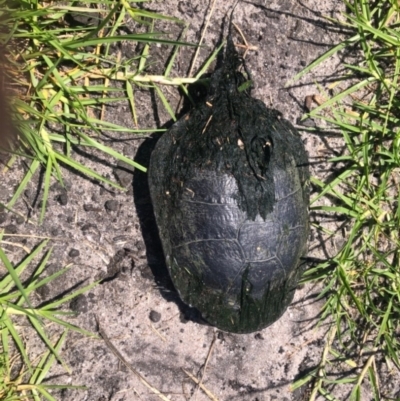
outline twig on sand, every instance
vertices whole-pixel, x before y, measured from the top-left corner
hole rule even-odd
[[[199,385],[199,386],[209,398],[213,401],[219,401],[217,397],[212,394],[203,384],[200,384],[200,381],[193,375],[189,372],[184,369],[182,369],[184,373],[188,375],[188,377],[192,379],[195,383]]]
[[[214,333],[214,336],[209,349],[206,359],[205,363],[204,363],[202,375],[200,380],[195,382],[197,383],[197,386],[193,396],[193,400],[195,401],[197,396],[198,389],[201,388],[205,391],[208,396],[208,389],[207,392],[204,390],[203,382],[205,375],[208,363],[211,357],[212,352],[216,341],[216,333]],[[209,398],[214,399],[216,398],[211,398],[211,397]],[[186,372],[185,372],[185,373],[189,374]]]
[[[239,27],[234,23],[233,24],[234,26],[239,33],[242,38],[244,45],[240,44],[236,44],[235,46],[240,48],[244,48],[245,50],[244,54],[243,55],[243,59],[245,58],[249,50],[257,51],[258,49],[258,47],[256,46],[250,45],[247,41],[243,33]]]
[[[120,361],[136,376],[137,376],[142,383],[155,394],[164,401],[171,401],[171,399],[165,396],[158,390],[154,387],[137,371],[129,364],[121,354],[111,342],[108,337],[104,331],[101,327],[97,315],[96,320],[98,327],[98,333],[103,339],[107,346]],[[136,390],[134,391],[138,394]]]

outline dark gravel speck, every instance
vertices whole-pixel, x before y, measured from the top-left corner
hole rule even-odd
[[[26,189],[24,192],[25,197],[27,197],[30,201],[34,196],[34,191],[31,189]]]
[[[74,312],[81,313],[86,313],[88,310],[88,303],[85,295],[82,294],[78,296],[70,302],[70,307]]]
[[[85,231],[98,230],[97,226],[94,224],[88,223],[84,225],[83,225],[81,229],[83,231]]]
[[[80,254],[79,250],[75,249],[71,249],[68,255],[73,258],[78,257]]]
[[[25,218],[22,216],[17,216],[15,220],[16,224],[19,225],[24,223],[25,222]]]
[[[66,192],[63,192],[57,196],[57,201],[58,201],[60,205],[64,206],[67,205],[68,201],[68,196]]]
[[[118,166],[114,169],[114,173],[121,184],[122,186],[126,187],[130,185],[132,183],[133,177],[134,168],[130,165],[127,163],[122,161],[118,161]]]
[[[217,338],[222,341],[225,341],[225,336],[223,332],[219,331],[218,330]]]
[[[161,319],[161,314],[159,312],[152,310],[149,315],[150,320],[155,323],[159,322]]]
[[[105,206],[106,210],[111,211],[117,211],[119,206],[119,205],[118,201],[114,200],[109,200],[105,202]]]
[[[83,207],[84,211],[88,212],[91,211],[99,211],[100,209],[99,207],[92,204],[84,204]]]

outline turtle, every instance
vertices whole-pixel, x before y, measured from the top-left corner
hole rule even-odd
[[[173,283],[181,298],[185,303],[198,309],[205,321],[221,330],[234,333],[249,333],[263,329],[279,319],[291,302],[305,265],[309,227],[309,165],[307,153],[299,133],[289,121],[285,120],[279,111],[268,107],[261,101],[252,97],[247,70],[229,34],[222,66],[211,75],[206,97],[175,123],[158,141],[151,155],[148,173],[149,189],[167,267]]]

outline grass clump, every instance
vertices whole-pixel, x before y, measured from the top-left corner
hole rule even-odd
[[[20,278],[31,263],[40,255],[49,241],[44,241],[31,252],[21,262],[14,266],[10,261],[5,252],[0,247],[0,259],[8,273],[0,281],[0,400],[23,400],[30,399],[39,400],[41,395],[48,400],[54,400],[50,393],[51,389],[84,388],[77,386],[55,385],[42,384],[44,380],[55,362],[60,362],[68,372],[69,370],[59,353],[69,330],[74,330],[86,335],[92,334],[69,323],[60,317],[71,314],[71,312],[61,311],[61,307],[72,299],[94,287],[96,282],[69,294],[61,299],[38,306],[33,306],[30,300],[30,295],[36,290],[45,285],[49,285],[52,281],[66,272],[67,268],[61,270],[43,279],[42,275],[51,254],[51,249],[46,251],[37,267],[32,273],[29,279],[23,283]],[[38,340],[42,342],[47,349],[38,360],[32,361],[23,338],[30,329],[34,331]],[[55,323],[60,330],[56,330],[56,340],[49,337],[45,325],[50,322]],[[30,324],[29,329],[21,320],[26,319]]]
[[[0,0],[0,16],[7,31],[0,35],[0,44],[7,44],[14,91],[18,93],[13,103],[15,123],[20,135],[20,147],[16,153],[30,160],[29,170],[7,206],[11,209],[31,178],[40,168],[44,168],[43,198],[40,222],[44,217],[51,176],[63,183],[61,166],[66,166],[86,176],[121,189],[119,185],[77,161],[71,155],[74,146],[91,147],[144,172],[144,167],[101,142],[102,131],[130,134],[147,133],[156,131],[151,127],[140,129],[127,128],[104,120],[104,105],[122,101],[130,102],[133,121],[137,123],[135,108],[135,86],[155,87],[156,80],[178,84],[168,77],[170,66],[162,76],[147,76],[150,43],[167,44],[178,47],[183,43],[166,39],[164,34],[153,32],[154,20],[161,19],[183,24],[180,20],[135,8],[125,1],[118,2],[108,1],[95,2],[86,0],[79,2],[70,1],[65,3],[15,0],[17,1]],[[123,41],[143,42],[142,54],[129,59],[123,59],[114,45]],[[131,19],[142,25],[143,33],[131,33],[125,24]],[[168,103],[158,87],[156,93],[169,110]]]
[[[157,131],[151,127],[138,129],[135,105],[135,91],[138,87],[153,88],[173,118],[173,112],[158,84],[182,85],[198,79],[173,78],[169,76],[175,57],[180,46],[189,44],[167,39],[165,35],[153,31],[154,20],[163,20],[184,25],[180,20],[143,10],[134,5],[143,1],[84,1],[48,2],[32,0],[0,0],[0,45],[8,47],[7,58],[10,67],[7,74],[14,97],[12,104],[14,122],[19,135],[18,145],[8,163],[10,167],[20,156],[27,162],[28,168],[13,196],[5,207],[11,210],[33,176],[43,171],[43,191],[40,223],[44,218],[51,180],[56,179],[63,185],[62,167],[66,167],[100,182],[122,189],[119,185],[74,159],[74,146],[93,148],[144,172],[145,168],[102,142],[103,131],[135,135]],[[48,250],[29,281],[22,283],[20,276],[48,242],[43,242],[19,264],[15,266],[10,262],[2,246],[4,242],[0,244],[0,260],[7,272],[0,280],[0,400],[53,399],[51,389],[78,388],[71,386],[42,384],[56,360],[69,370],[59,353],[69,329],[91,335],[60,318],[64,313],[59,308],[81,293],[93,287],[95,283],[65,296],[61,299],[41,306],[33,306],[30,300],[31,293],[64,273],[66,268],[46,278],[40,278],[50,256]],[[172,56],[163,74],[159,76],[148,75],[150,43],[171,45]],[[104,105],[125,100],[131,106],[133,129],[104,121]],[[26,319],[47,350],[39,359],[32,360],[32,355],[26,348],[19,323],[22,318]],[[141,54],[125,60],[112,46],[123,41],[142,42]],[[44,322],[53,322],[59,329],[57,338],[49,338],[44,326]],[[127,22],[134,20],[142,33],[131,33],[127,27]]]
[[[332,391],[335,386],[350,385],[348,400],[365,400],[371,396],[362,393],[362,384],[368,381],[373,400],[394,399],[381,386],[382,380],[391,380],[379,376],[379,363],[385,361],[387,375],[400,368],[400,344],[399,340],[400,310],[400,185],[400,109],[398,84],[400,68],[400,9],[397,1],[366,1],[356,0],[352,2],[343,1],[348,9],[343,21],[337,22],[353,32],[353,36],[332,49],[299,74],[297,79],[340,50],[350,48],[353,55],[361,56],[356,63],[345,65],[346,73],[341,80],[351,82],[346,88],[330,98],[325,94],[326,101],[309,113],[311,117],[324,120],[341,130],[345,144],[345,153],[330,160],[332,164],[341,165],[340,173],[326,184],[315,178],[311,181],[319,193],[314,199],[312,209],[317,212],[332,213],[339,215],[345,220],[343,226],[347,231],[345,243],[333,258],[307,271],[303,281],[323,282],[324,289],[320,297],[324,299],[321,320],[333,321],[319,365],[316,369],[293,385],[297,387],[308,381],[312,383],[311,401],[321,395],[330,400],[336,400]],[[341,364],[345,364],[350,372],[339,380],[331,373]],[[329,197],[332,206],[317,206],[322,197]]]

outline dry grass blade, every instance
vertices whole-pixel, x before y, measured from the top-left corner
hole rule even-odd
[[[239,33],[244,43],[243,45],[241,44],[235,44],[235,46],[240,48],[245,49],[245,51],[242,57],[243,57],[244,60],[246,56],[249,51],[257,51],[258,49],[258,47],[256,46],[250,45],[247,41],[241,29],[234,23],[233,24],[235,28]]]
[[[205,376],[208,363],[211,357],[212,352],[216,342],[216,333],[214,333],[213,339],[209,348],[208,354],[207,355],[206,360],[203,366],[203,370],[200,381],[199,381],[194,394],[193,399],[195,401],[196,399],[199,387],[201,387]]]
[[[217,397],[209,390],[202,384],[200,382],[196,377],[189,372],[184,369],[182,369],[185,374],[197,384],[199,385],[199,386],[209,398],[213,401],[219,401]]]
[[[203,41],[204,37],[209,25],[214,9],[216,1],[217,0],[212,0],[210,11],[207,17],[204,27],[203,31],[202,31],[198,46],[196,50],[193,58],[191,64],[188,74],[188,77],[191,77],[193,72],[194,68],[200,49],[200,47]]]

